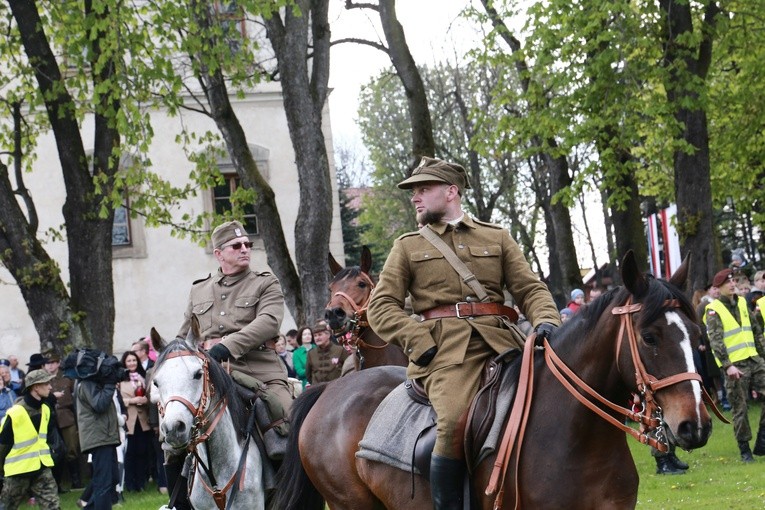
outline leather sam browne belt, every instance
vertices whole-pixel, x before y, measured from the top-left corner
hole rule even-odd
[[[424,311],[419,314],[422,320],[427,320],[452,317],[465,318],[490,315],[507,317],[511,322],[517,322],[518,318],[518,314],[513,308],[496,303],[484,303],[460,302],[453,305],[443,305]]]

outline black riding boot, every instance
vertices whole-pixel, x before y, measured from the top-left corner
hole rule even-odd
[[[758,432],[755,444],[753,451],[754,455],[760,456],[765,455],[765,428],[760,428]]]
[[[738,444],[741,454],[741,458],[743,462],[748,463],[754,462],[754,459],[748,441],[739,441]]]
[[[689,469],[689,465],[681,460],[677,457],[674,451],[670,451],[667,456],[673,466],[678,469],[685,470]]]
[[[182,455],[179,459],[168,459],[168,462],[164,466],[167,479],[167,485],[171,500],[175,494],[175,502],[171,501],[168,506],[177,510],[192,510],[188,497],[188,490],[187,479],[182,474],[185,459]],[[176,484],[178,486],[176,491]]]
[[[657,468],[656,473],[660,475],[672,475],[685,474],[685,471],[675,466],[671,460],[669,455],[665,455],[660,457],[655,457]]]
[[[463,510],[463,485],[466,468],[463,460],[447,458],[433,454],[431,459],[430,470],[430,480],[432,497],[434,510]]]

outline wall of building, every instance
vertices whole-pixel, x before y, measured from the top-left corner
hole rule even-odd
[[[147,228],[132,219],[133,246],[126,250],[116,250],[113,267],[116,312],[114,352],[121,353],[140,337],[146,336],[152,326],[165,337],[174,337],[180,327],[191,283],[217,269],[217,264],[210,250],[189,240],[171,237],[169,227]],[[268,155],[268,181],[274,191],[289,249],[294,251],[294,226],[297,218],[299,195],[297,172],[279,85],[273,83],[263,85],[241,100],[231,98],[250,144],[266,150]],[[217,131],[213,121],[206,116],[185,112],[181,118],[171,118],[163,112],[152,112],[155,136],[149,154],[153,170],[177,185],[185,184],[192,166],[187,160],[182,147],[174,141],[182,126],[197,132]],[[65,191],[53,137],[49,135],[41,139],[33,172],[25,175],[25,185],[29,188],[37,206],[40,219],[40,233],[63,225],[62,207],[65,199]],[[32,353],[39,351],[39,339],[19,290],[10,274],[0,267],[0,356],[16,354],[23,365]],[[344,256],[329,114],[325,106],[323,127],[329,156],[333,193],[333,219],[329,250],[341,261]],[[48,241],[45,248],[60,265],[67,281],[67,250],[65,242]],[[183,204],[183,209],[176,212],[178,217],[185,212],[196,214],[206,210],[206,196],[202,194]],[[262,243],[255,239],[251,267],[257,270],[269,270]],[[86,119],[81,130],[86,140],[90,139],[93,128],[92,119]],[[283,332],[295,325],[286,309]],[[316,254],[325,259],[327,254]]]

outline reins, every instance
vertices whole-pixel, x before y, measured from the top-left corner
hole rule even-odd
[[[210,381],[209,370],[209,359],[202,352],[187,350],[169,352],[163,360],[187,356],[194,356],[202,361],[202,391],[198,407],[181,396],[172,395],[164,405],[160,402],[158,408],[160,415],[164,417],[165,408],[168,403],[175,401],[184,405],[191,413],[194,418],[190,442],[186,448],[188,452],[194,456],[195,463],[201,466],[211,483],[210,487],[201,476],[199,479],[204,489],[210,494],[219,510],[230,509],[233,498],[227,502],[226,494],[231,488],[239,477],[239,490],[243,490],[244,476],[246,469],[246,458],[249,442],[249,427],[245,446],[236,471],[223,487],[219,489],[213,470],[212,462],[208,467],[198,453],[199,444],[204,444],[208,451],[208,459],[210,458],[209,449],[206,445],[207,440],[213,432],[223,416],[228,405],[227,397],[223,395],[211,406],[212,401],[216,395],[214,384]],[[188,489],[190,494],[194,478],[190,476]],[[172,507],[177,491],[173,491],[170,501]]]
[[[661,407],[657,404],[654,394],[658,390],[685,381],[699,381],[704,402],[710,405],[717,416],[724,422],[729,422],[717,408],[703,386],[701,376],[695,372],[678,373],[660,380],[648,373],[639,353],[637,337],[631,316],[642,309],[642,303],[631,303],[631,296],[624,305],[614,307],[611,311],[612,315],[620,316],[620,325],[616,340],[616,351],[615,362],[618,370],[621,344],[626,334],[635,370],[636,383],[644,407],[638,411],[615,404],[602,396],[571,370],[554,351],[546,338],[542,347],[536,347],[536,334],[532,335],[525,343],[516,401],[513,406],[485,493],[489,495],[495,494],[494,510],[502,506],[506,473],[512,453],[516,450],[515,465],[515,509],[520,506],[519,469],[522,443],[529,416],[534,381],[533,354],[536,349],[543,349],[546,364],[554,376],[578,401],[609,423],[637,439],[640,443],[649,445],[665,453],[669,448],[668,439],[663,432],[663,420]],[[635,430],[600,407],[595,402],[602,404],[612,411],[640,424],[640,430]],[[674,298],[663,303],[670,308],[680,308],[680,302]]]

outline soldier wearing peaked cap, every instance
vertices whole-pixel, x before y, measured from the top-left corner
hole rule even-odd
[[[54,377],[42,368],[28,372],[23,397],[9,409],[0,427],[0,464],[5,481],[0,496],[0,503],[7,509],[15,509],[32,494],[42,509],[53,510],[59,509],[58,489],[51,470],[54,464],[47,438],[54,433],[50,407],[45,402],[51,391],[50,380]]]
[[[250,260],[252,243],[243,225],[237,221],[228,221],[216,227],[211,236],[214,255],[220,265],[216,273],[193,283],[179,336],[185,337],[189,331],[192,315],[199,319],[201,339],[210,356],[218,361],[229,361],[234,379],[241,380],[239,374],[260,380],[278,399],[286,414],[291,406],[292,397],[287,380],[287,370],[276,352],[274,339],[278,336],[284,312],[284,298],[278,279],[270,273],[250,270]],[[166,467],[168,478],[168,490],[172,491],[179,478],[184,459],[167,459]],[[174,507],[178,510],[190,507],[183,493]]]
[[[401,346],[410,359],[407,376],[421,379],[438,417],[436,442],[430,468],[431,488],[435,509],[462,508],[462,478],[465,471],[461,442],[460,417],[468,408],[477,391],[484,362],[498,353],[523,345],[524,336],[512,321],[518,317],[515,311],[503,305],[505,288],[511,293],[525,315],[540,335],[549,335],[560,323],[559,312],[547,288],[532,271],[521,250],[504,228],[472,219],[461,210],[461,195],[471,185],[462,165],[424,156],[410,177],[398,184],[399,188],[412,190],[412,199],[421,231],[405,234],[396,240],[386,262],[368,309],[369,324],[384,340]],[[443,253],[425,237],[433,232],[477,278],[484,292],[463,280]],[[412,319],[403,307],[408,293],[411,297],[411,306],[420,319]]]

